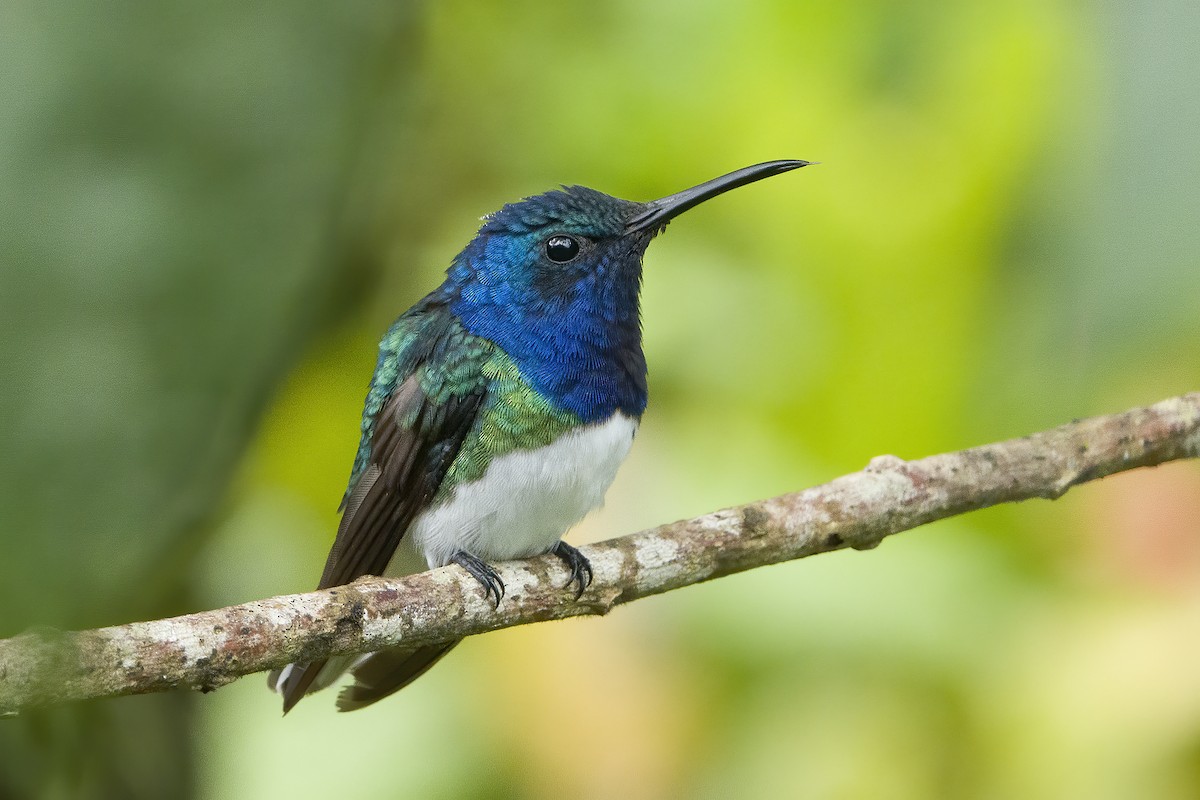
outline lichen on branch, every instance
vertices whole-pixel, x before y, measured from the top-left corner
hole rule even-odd
[[[577,602],[565,588],[569,576],[562,561],[552,555],[497,565],[508,592],[498,610],[487,602],[475,581],[455,565],[399,579],[367,578],[328,590],[272,598],[184,616],[78,632],[34,631],[0,641],[0,715],[42,705],[179,688],[214,689],[245,675],[290,663],[390,647],[434,644],[511,626],[574,616],[604,614],[617,605],[733,573],[847,547],[868,550],[888,536],[930,522],[1001,503],[1037,498],[1057,498],[1075,485],[1129,469],[1200,456],[1200,393],[1191,393],[1142,408],[1075,422],[1021,438],[910,461],[891,456],[876,457],[865,469],[809,489],[703,515],[581,548],[591,561],[595,580]]]

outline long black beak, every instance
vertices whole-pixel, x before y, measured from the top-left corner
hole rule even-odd
[[[814,162],[799,160],[782,160],[763,163],[743,168],[666,197],[646,203],[645,208],[626,223],[626,234],[665,225],[668,221],[703,202],[732,189],[769,177],[809,165]]]

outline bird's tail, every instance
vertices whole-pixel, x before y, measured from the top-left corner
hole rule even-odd
[[[286,714],[307,694],[325,687],[334,680],[345,668],[345,664],[322,682],[316,681],[322,672],[330,672],[328,659],[308,664],[291,663],[280,669],[272,670],[268,676],[268,687],[283,696],[283,713]]]
[[[268,687],[283,696],[283,714],[287,713],[306,695],[327,687],[333,683],[348,669],[356,680],[338,694],[337,706],[340,711],[349,711],[365,707],[403,688],[422,675],[461,640],[448,643],[424,647],[415,650],[401,649],[383,650],[359,656],[337,657],[308,664],[290,664],[280,669],[272,670],[268,676]]]
[[[365,707],[396,692],[421,676],[461,640],[448,643],[422,647],[415,650],[383,650],[366,655],[352,665],[350,670],[355,679],[353,684],[341,690],[337,700],[338,711],[351,711]]]

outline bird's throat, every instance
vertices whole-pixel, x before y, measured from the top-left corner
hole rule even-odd
[[[492,304],[458,304],[452,308],[470,333],[492,341],[509,356],[531,387],[555,406],[574,414],[584,423],[605,420],[617,411],[638,420],[647,403],[646,364],[642,348],[639,314],[635,296],[633,303],[619,308],[597,304],[582,298],[549,311]]]

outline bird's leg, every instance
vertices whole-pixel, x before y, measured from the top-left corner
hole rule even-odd
[[[563,560],[570,571],[570,577],[564,588],[569,588],[577,582],[578,588],[574,596],[577,601],[593,580],[593,572],[589,560],[576,548],[561,540],[555,545],[551,553]]]
[[[503,582],[494,568],[479,558],[465,551],[459,550],[451,557],[451,561],[464,569],[482,585],[485,591],[485,600],[495,596],[494,605],[497,609],[506,590]]]

